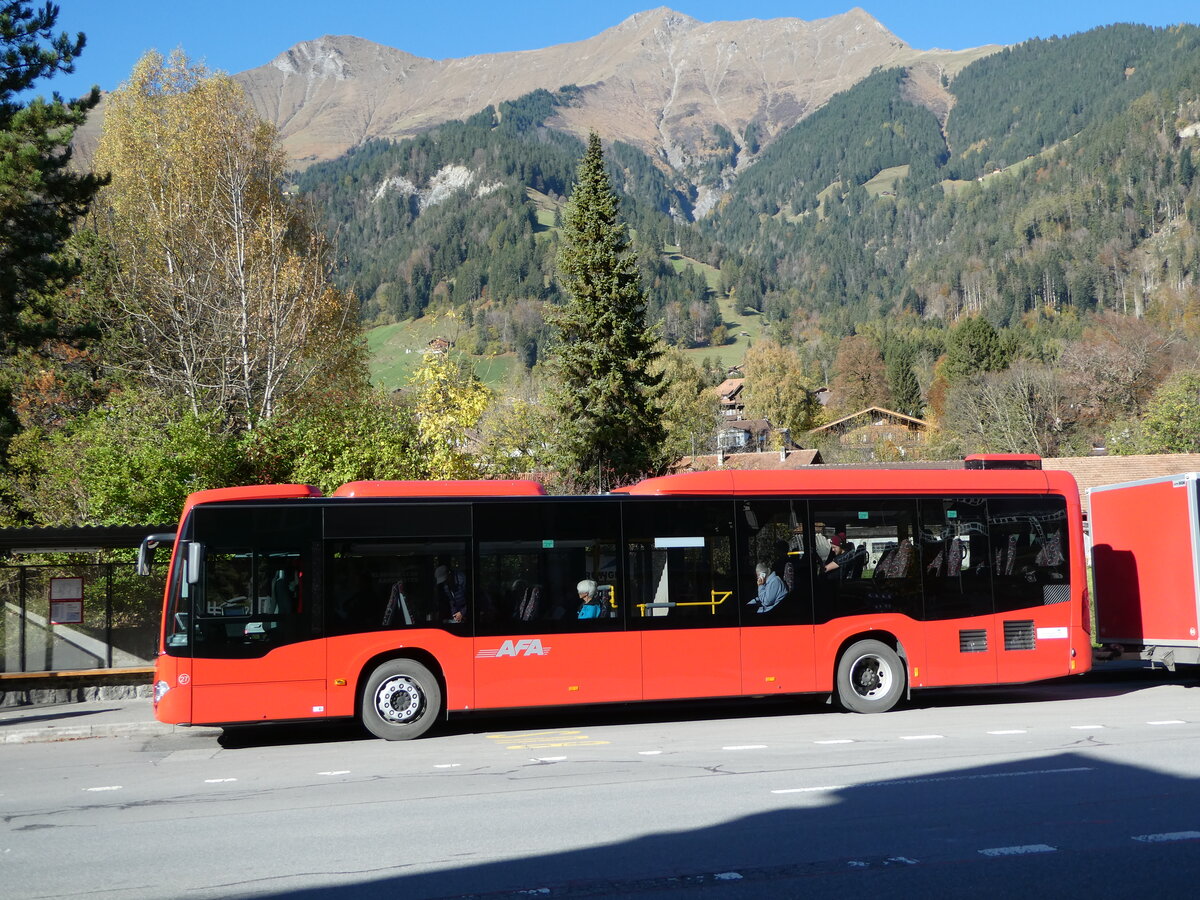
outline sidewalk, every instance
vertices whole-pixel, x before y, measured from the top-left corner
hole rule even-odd
[[[151,700],[140,698],[124,700],[105,700],[0,708],[0,744],[62,741],[115,736],[151,736],[175,733],[220,733],[221,729],[204,727],[191,728],[160,723],[154,718]]]

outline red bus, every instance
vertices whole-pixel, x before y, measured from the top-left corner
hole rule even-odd
[[[372,733],[387,739],[415,738],[448,714],[473,710],[818,692],[832,694],[847,711],[888,711],[913,688],[1025,682],[1087,671],[1092,657],[1079,493],[1068,473],[1036,470],[819,469],[798,471],[711,471],[650,479],[604,496],[546,496],[535,482],[357,482],[326,496],[303,484],[201,491],[188,499],[176,534],[151,537],[175,543],[167,585],[154,699],[157,718],[167,723],[220,725],[357,716]]]

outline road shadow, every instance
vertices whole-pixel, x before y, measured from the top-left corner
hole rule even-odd
[[[1200,781],[1098,759],[1096,754],[1066,752],[999,765],[936,771],[927,775],[839,786],[820,779],[837,779],[838,766],[787,774],[795,786],[770,792],[777,809],[691,830],[649,833],[628,841],[594,843],[561,853],[522,853],[524,834],[537,834],[536,823],[495,821],[512,839],[510,860],[447,866],[436,872],[407,873],[406,832],[422,823],[401,821],[370,835],[381,869],[393,868],[395,875],[364,877],[351,884],[254,894],[302,900],[459,898],[600,897],[633,896],[808,897],[1005,897],[1062,892],[1065,896],[1128,895],[1149,876],[1156,892],[1192,890],[1199,869]],[[481,800],[480,817],[503,815],[503,799]]]

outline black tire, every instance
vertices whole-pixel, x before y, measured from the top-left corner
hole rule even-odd
[[[411,659],[399,659],[386,662],[376,668],[364,685],[361,701],[361,716],[363,725],[374,735],[386,740],[410,740],[424,735],[438,721],[442,707],[442,692],[438,681],[424,665]]]
[[[836,688],[840,705],[848,711],[863,713],[876,713],[889,711],[901,700],[906,684],[906,670],[899,656],[892,648],[877,640],[862,640],[848,647],[839,659],[836,676]]]

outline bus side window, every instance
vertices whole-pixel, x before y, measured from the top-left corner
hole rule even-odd
[[[557,503],[531,502],[475,506],[475,521],[478,544],[478,588],[479,616],[476,632],[483,634],[563,633],[623,628],[621,616],[603,615],[582,618],[578,586],[582,581],[611,585],[619,575],[618,554],[619,516],[617,504],[572,500]]]
[[[811,624],[813,620],[812,596],[813,556],[808,544],[805,526],[807,503],[801,500],[756,500],[739,502],[738,506],[739,588],[743,598],[742,625]],[[755,571],[758,564],[766,565],[782,582],[787,592],[766,616],[757,614],[758,607],[748,602],[758,594]]]
[[[847,615],[877,612],[896,612],[918,619],[923,615],[921,566],[924,541],[917,531],[916,504],[911,501],[874,498],[814,499],[810,504],[814,545],[818,559],[814,587],[818,622]]]
[[[1065,503],[1061,497],[1030,497],[1024,498],[988,499],[988,529],[995,563],[993,582],[998,612],[1069,601],[1071,576],[1062,536],[1066,528],[1067,516]]]
[[[728,627],[739,622],[739,597],[735,574],[733,504],[725,501],[656,501],[648,502],[633,501],[624,505],[628,594],[625,603],[634,627]]]

